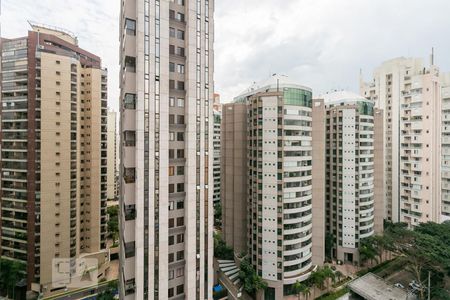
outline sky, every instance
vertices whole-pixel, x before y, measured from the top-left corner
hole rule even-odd
[[[450,0],[216,0],[215,19],[215,91],[221,94],[222,102],[229,102],[253,83],[264,80],[274,73],[286,75],[300,84],[311,87],[316,95],[330,91],[343,89],[358,92],[360,69],[368,81],[374,69],[384,61],[397,57],[422,57],[428,64],[432,46],[435,48],[435,62],[443,72],[450,72]],[[109,106],[118,112],[119,16],[120,0],[0,0],[2,4],[1,21],[3,37],[24,36],[29,28],[27,20],[59,27],[72,31],[78,36],[80,46],[101,57],[109,72]]]

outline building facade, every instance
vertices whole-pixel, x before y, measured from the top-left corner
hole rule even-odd
[[[223,238],[227,245],[233,248],[236,254],[248,253],[247,246],[247,187],[248,176],[247,155],[247,108],[245,103],[230,103],[224,105],[222,114],[221,149],[221,168],[222,172],[221,181],[222,225]]]
[[[101,68],[101,58],[79,48],[76,37],[64,31],[34,24],[26,37],[2,40],[1,123],[1,213],[0,253],[2,258],[18,260],[26,265],[27,289],[46,294],[54,290],[65,288],[70,282],[52,282],[53,259],[74,259],[91,254],[100,253],[106,246],[106,196],[107,156],[106,148],[107,138],[107,72]]]
[[[441,173],[442,187],[442,202],[441,221],[446,221],[450,220],[450,73],[441,75],[441,81],[442,89],[441,87],[442,105],[442,143],[441,147],[442,155]]]
[[[372,81],[368,83],[361,81],[361,95],[374,101],[377,108],[384,110],[384,127],[385,173],[386,191],[385,195],[386,209],[386,219],[393,222],[405,222],[411,227],[423,222],[433,221],[439,223],[441,214],[441,182],[440,178],[441,170],[441,106],[441,94],[438,68],[432,64],[427,69],[421,59],[397,58],[386,62],[376,69]]]
[[[267,82],[251,87],[249,91],[236,98],[236,102],[246,103],[247,109],[247,192],[247,245],[248,255],[256,271],[268,284],[268,288],[264,292],[265,299],[280,299],[291,293],[291,288],[294,283],[306,280],[314,269],[312,248],[316,248],[319,259],[314,259],[323,264],[323,244],[321,239],[313,239],[313,218],[312,213],[314,205],[324,207],[324,190],[317,189],[317,202],[313,205],[313,135],[312,120],[313,108],[312,93],[310,89],[290,82],[284,77],[274,76]],[[316,183],[320,186],[321,180],[319,176]],[[317,139],[317,144],[325,142]],[[227,114],[228,105],[223,113]],[[235,204],[241,199],[234,199]],[[316,218],[320,223],[323,218]],[[319,245],[312,245],[315,241]],[[323,104],[319,109],[324,109]],[[229,188],[224,184],[224,189]]]
[[[116,135],[117,129],[117,113],[113,111],[108,111],[107,134],[107,170],[107,199],[112,201],[116,200],[117,194],[118,193],[117,188],[118,188],[117,183],[118,177],[116,165],[117,155],[117,133]]]
[[[222,113],[219,111],[213,110],[214,125],[213,140],[213,184],[214,182],[213,189],[213,202],[215,206],[220,205],[221,201],[220,199],[221,195],[221,127]]]
[[[327,253],[329,257],[345,262],[353,263],[359,261],[359,253],[358,248],[361,240],[381,231],[383,227],[383,219],[384,197],[382,185],[381,192],[375,192],[376,184],[383,184],[382,178],[376,183],[374,178],[383,174],[383,151],[374,153],[376,143],[383,143],[383,139],[377,140],[383,132],[383,118],[376,119],[376,114],[381,116],[382,112],[374,108],[374,102],[356,94],[348,92],[335,92],[323,95],[326,109],[326,166],[325,170],[326,186],[326,235],[333,239],[332,253]],[[381,165],[375,167],[375,163],[381,161]],[[381,211],[374,209],[377,203]],[[381,120],[380,124],[375,123],[375,120]],[[374,158],[380,156],[381,160]]]
[[[120,225],[122,243],[120,257],[120,299],[212,299],[213,261],[213,203],[213,114],[212,110],[214,58],[213,46],[214,36],[214,0],[122,0],[120,24],[121,56],[121,126],[121,187],[120,206],[122,211]]]

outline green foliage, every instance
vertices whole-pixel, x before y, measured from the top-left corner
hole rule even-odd
[[[267,283],[259,276],[257,274],[253,267],[248,258],[246,258],[241,261],[240,268],[239,277],[242,283],[243,283],[243,287],[246,292],[251,295],[255,295],[259,290],[263,290],[267,288]]]
[[[228,260],[233,260],[234,258],[234,252],[232,248],[226,245],[222,238],[219,234],[215,233],[214,236],[214,256],[219,259]]]
[[[350,291],[349,290],[348,288],[344,288],[340,290],[333,293],[327,293],[318,298],[315,299],[317,300],[334,300],[338,299],[343,296]]]
[[[114,282],[109,282],[106,290],[98,294],[97,300],[113,300],[114,298],[114,293],[117,289],[117,281],[112,281]]]
[[[12,296],[14,292],[14,289],[17,283],[26,277],[25,270],[26,270],[26,266],[24,263],[13,260],[1,259],[0,257],[0,291],[0,295],[3,293],[8,296]]]
[[[107,212],[109,216],[109,219],[107,225],[109,234],[113,241],[114,243],[119,237],[119,218],[118,220],[119,207],[117,206],[111,206],[107,208]]]
[[[217,203],[215,204],[214,205],[214,226],[220,227],[222,222],[221,223],[222,217],[222,208],[221,203]]]
[[[311,289],[305,284],[297,281],[296,283],[292,285],[292,293],[298,295],[298,298],[300,298],[300,295],[303,295],[307,300],[311,294]]]
[[[328,259],[332,259],[332,252],[334,244],[335,239],[332,233],[327,233],[325,239],[325,255]]]

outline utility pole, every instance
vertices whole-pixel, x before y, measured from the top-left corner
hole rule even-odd
[[[429,271],[428,274],[428,300],[430,300],[431,292],[431,271]]]

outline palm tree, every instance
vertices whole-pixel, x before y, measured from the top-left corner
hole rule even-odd
[[[329,292],[329,280],[327,279],[331,279],[334,284],[335,282],[336,276],[332,269],[329,267],[327,266],[322,269],[323,275],[325,279],[327,288],[327,292]]]
[[[302,295],[304,296],[306,300],[310,298],[308,297],[312,294],[311,293],[310,287],[309,287],[306,285],[304,285],[304,287],[302,291]]]
[[[292,288],[292,292],[297,295],[298,299],[299,300],[300,300],[300,295],[302,292],[304,288],[304,285],[298,281],[295,281],[297,282],[293,284]]]

